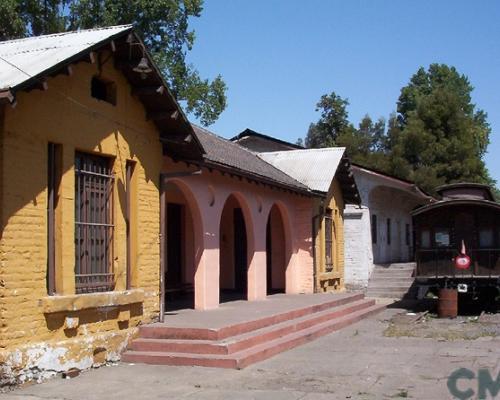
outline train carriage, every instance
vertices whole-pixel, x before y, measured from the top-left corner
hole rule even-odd
[[[458,289],[458,293],[488,291],[495,294],[500,286],[500,203],[496,203],[488,186],[469,183],[462,183],[442,186],[437,189],[442,199],[412,211],[414,234],[417,284],[429,287]]]

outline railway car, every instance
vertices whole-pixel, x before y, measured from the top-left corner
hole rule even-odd
[[[498,296],[500,285],[500,203],[496,203],[489,187],[485,185],[469,183],[458,183],[438,187],[437,191],[441,198],[440,200],[416,209],[412,213],[413,220],[416,267],[415,275],[417,285],[423,289],[453,289],[460,293],[468,293],[474,296],[483,294],[494,298]],[[421,295],[426,290],[420,290]]]

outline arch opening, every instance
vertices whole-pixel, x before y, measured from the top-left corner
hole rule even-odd
[[[290,261],[291,254],[289,233],[285,226],[285,218],[278,204],[274,204],[271,208],[268,217],[266,228],[266,270],[267,294],[286,293],[287,289],[287,271]]]
[[[220,272],[219,276],[220,298],[220,303],[236,300],[247,300],[248,296],[248,268],[250,259],[249,254],[249,240],[248,223],[243,205],[236,195],[231,194],[227,199],[224,205],[221,216],[220,225]]]
[[[188,308],[194,308],[194,294],[195,290],[194,279],[200,255],[199,246],[199,234],[201,221],[198,217],[199,214],[195,205],[195,200],[186,188],[174,181],[169,181],[166,185],[166,230],[165,250],[166,258],[165,285],[165,312]]]

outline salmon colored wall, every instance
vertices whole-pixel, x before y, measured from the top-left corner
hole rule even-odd
[[[73,65],[73,76],[60,75],[47,79],[48,91],[18,92],[16,108],[6,106],[4,126],[1,137],[1,160],[2,204],[0,252],[0,278],[2,290],[0,301],[0,364],[18,370],[20,375],[31,376],[30,365],[37,365],[38,358],[57,347],[53,371],[64,370],[66,366],[87,367],[96,362],[119,356],[119,351],[139,323],[151,321],[159,316],[159,176],[162,163],[162,151],[156,127],[148,121],[142,104],[130,94],[130,87],[124,76],[114,68],[113,58],[106,58],[110,53],[103,55],[102,76],[115,82],[117,86],[117,106],[90,97],[91,77],[99,72],[97,65],[83,62]],[[74,210],[74,160],[76,150],[105,155],[112,158],[115,177],[113,206],[114,210],[114,268],[116,283],[115,292],[81,295],[75,295]],[[47,142],[62,144],[62,181],[57,215],[56,250],[57,296],[47,296],[46,277],[47,265]],[[125,291],[126,274],[125,167],[127,159],[136,161],[134,181],[136,195],[132,198],[133,230],[137,232],[132,261],[132,291]],[[37,351],[25,352],[29,347]]]
[[[313,198],[299,195],[235,177],[231,177],[218,171],[203,168],[201,173],[185,177],[172,179],[181,189],[191,207],[197,210],[194,220],[194,241],[198,257],[194,260],[197,264],[195,279],[195,308],[200,309],[216,308],[219,304],[220,236],[219,230],[223,208],[229,196],[234,195],[242,209],[246,225],[249,257],[248,280],[248,300],[258,300],[266,298],[266,226],[269,213],[274,203],[279,204],[283,217],[287,252],[290,256],[286,268],[286,293],[311,293],[313,289],[313,274],[311,224],[313,205]],[[175,162],[165,156],[163,170],[170,172],[183,172],[198,170],[194,165],[189,167],[183,162]],[[223,272],[228,267],[223,260]]]

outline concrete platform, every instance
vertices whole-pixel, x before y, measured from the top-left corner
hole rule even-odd
[[[247,302],[239,301],[222,305],[219,309],[208,311],[183,310],[167,315],[164,322],[142,326],[140,330],[140,337],[132,342],[131,346],[122,356],[122,361],[152,364],[199,366],[240,369],[344,327],[383,309],[385,305],[375,304],[375,300],[367,300],[362,293],[343,294],[283,295],[270,296],[264,301]]]

